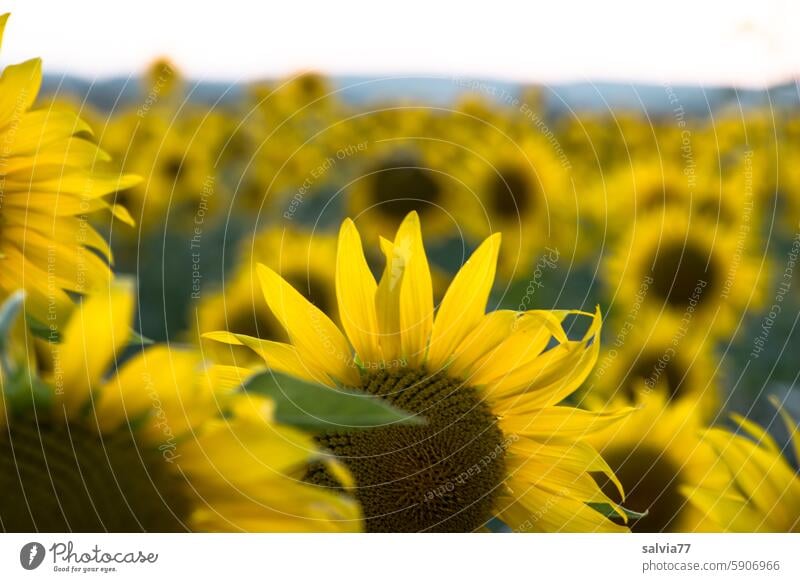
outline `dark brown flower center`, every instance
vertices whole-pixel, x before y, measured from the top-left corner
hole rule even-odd
[[[677,204],[681,201],[681,197],[673,186],[667,185],[663,187],[655,187],[647,191],[642,198],[638,208],[640,212],[647,213],[663,209]]]
[[[185,521],[190,511],[190,496],[183,480],[157,448],[145,448],[139,445],[126,427],[113,435],[101,437],[81,426],[63,425],[12,419],[11,424],[0,432],[0,529],[9,532],[177,532],[186,530]]]
[[[652,264],[653,292],[672,309],[684,310],[694,303],[699,306],[705,304],[708,295],[713,292],[718,274],[716,262],[709,260],[709,253],[688,241],[685,245],[681,242],[668,243],[660,248],[656,257]]]
[[[636,394],[643,384],[648,388],[662,387],[666,389],[666,393],[670,399],[678,398],[681,394],[681,390],[684,380],[684,370],[674,358],[668,359],[662,354],[653,354],[647,353],[637,359],[628,374],[624,387],[626,395],[633,400]]]
[[[421,166],[419,161],[409,158],[398,158],[383,163],[374,169],[370,177],[371,183],[372,198],[379,207],[379,211],[399,221],[412,211],[416,211],[422,215],[428,213],[440,202],[441,194],[441,187],[432,169]]]
[[[629,523],[632,532],[668,532],[677,527],[681,511],[686,507],[686,501],[678,490],[681,484],[680,468],[660,450],[647,445],[640,445],[634,449],[620,448],[603,451],[603,456],[622,484],[626,495],[624,506],[634,511],[643,512],[648,511],[648,516]],[[616,487],[609,481],[601,479],[602,489],[612,499],[621,503]]]
[[[182,157],[178,155],[171,155],[163,162],[163,171],[166,178],[171,182],[178,182],[182,177],[184,170],[184,161]]]
[[[539,205],[538,194],[538,188],[533,175],[521,167],[510,166],[497,169],[492,175],[488,185],[489,203],[495,215],[505,219],[514,219]]]
[[[390,426],[356,430],[333,430],[317,436],[320,445],[334,453],[348,466],[356,480],[355,494],[363,508],[367,532],[430,532],[437,531],[468,532],[481,528],[492,516],[493,506],[505,473],[503,436],[493,415],[476,390],[455,379],[404,369],[397,371],[378,371],[366,377],[361,387],[364,391],[381,396],[396,406],[423,416],[428,422],[420,426]],[[322,467],[316,466],[308,473],[307,480],[318,485],[337,486]]]

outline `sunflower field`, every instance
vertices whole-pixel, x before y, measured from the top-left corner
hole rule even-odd
[[[699,103],[679,88],[657,87],[659,107],[637,104],[577,108],[561,106],[559,87],[500,84],[469,79],[341,79],[306,70],[286,78],[218,87],[186,78],[166,57],[129,80],[97,84],[44,76],[38,58],[4,67],[0,87],[0,530],[13,532],[800,532],[800,366],[795,358],[800,351],[800,106],[766,98],[743,100],[733,91]]]

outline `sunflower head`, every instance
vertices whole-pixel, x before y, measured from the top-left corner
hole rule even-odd
[[[559,405],[587,376],[598,355],[599,314],[565,311],[485,312],[500,245],[499,234],[486,239],[456,275],[436,311],[433,303],[431,278],[417,214],[411,213],[403,220],[393,241],[382,239],[381,247],[387,263],[378,282],[367,265],[358,231],[349,219],[340,228],[335,275],[342,330],[271,268],[257,267],[266,303],[287,332],[288,344],[226,332],[206,334],[209,339],[250,347],[273,370],[332,387],[347,386],[422,416],[426,423],[420,426],[381,426],[355,430],[345,426],[317,435],[317,442],[341,460],[355,476],[355,494],[363,506],[368,531],[473,531],[481,528],[495,515],[519,530],[623,531],[590,505],[599,504],[625,515],[594,481],[595,472],[617,481],[596,451],[581,438],[618,421],[627,411],[593,413]],[[570,340],[563,325],[570,317],[585,317],[589,322],[584,336]],[[327,471],[315,467],[305,478],[312,483],[331,486]],[[559,460],[568,449],[572,460],[564,465]]]
[[[2,383],[0,453],[0,522],[7,531],[42,531],[111,532],[355,530],[360,528],[359,508],[348,498],[299,481],[310,462],[320,462],[347,485],[348,474],[319,450],[310,436],[274,422],[269,401],[235,392],[248,373],[236,367],[207,365],[196,350],[156,344],[125,357],[133,349],[130,325],[135,303],[129,284],[117,284],[107,292],[89,296],[78,307],[59,342],[39,343],[37,367],[13,371],[4,364]]]
[[[704,435],[704,441],[715,450],[718,460],[708,471],[714,479],[711,483],[688,484],[681,489],[692,504],[719,530],[738,532],[800,532],[800,476],[796,470],[800,460],[800,430],[795,422],[773,397],[773,404],[779,409],[790,437],[790,442],[795,454],[793,467],[786,455],[790,452],[781,448],[765,429],[738,415],[732,416],[740,432],[736,433],[723,428],[711,428]]]
[[[709,481],[708,468],[713,464],[714,456],[710,447],[698,437],[704,420],[692,402],[684,400],[671,403],[662,391],[646,390],[644,383],[633,402],[622,395],[615,399],[614,406],[635,404],[637,409],[619,424],[590,436],[590,442],[599,449],[626,491],[625,506],[646,515],[632,524],[631,529],[636,532],[656,532],[707,531],[714,528],[688,502],[681,488]],[[606,481],[602,489],[613,499],[620,500],[613,483]],[[594,396],[589,394],[588,399],[593,400]]]
[[[698,334],[678,335],[658,318],[643,318],[635,327],[617,326],[615,344],[601,353],[592,381],[586,383],[585,390],[595,396],[602,396],[610,401],[619,398],[632,402],[639,400],[640,396],[655,391],[661,393],[667,402],[684,401],[692,403],[703,419],[712,419],[718,413],[720,402],[720,375],[714,367],[711,343]]]
[[[142,81],[143,85],[143,90],[147,100],[162,100],[169,97],[178,97],[178,93],[183,83],[183,79],[181,74],[176,65],[169,59],[165,57],[160,57],[151,62],[144,73]]]
[[[414,212],[424,218],[428,235],[440,238],[454,230],[452,211],[456,182],[446,171],[446,154],[439,145],[408,139],[405,147],[374,147],[363,160],[363,171],[351,184],[346,193],[348,209],[370,241],[377,241],[383,233],[395,231],[409,213]]]
[[[139,183],[139,178],[102,169],[110,157],[87,138],[91,135],[90,127],[71,110],[55,106],[48,109],[32,109],[40,89],[42,78],[41,60],[33,59],[22,63],[6,67],[0,79],[0,95],[4,96],[0,109],[0,141],[3,145],[1,175],[2,185],[2,207],[0,211],[0,258],[3,274],[0,284],[0,297],[4,298],[22,288],[26,293],[26,313],[38,322],[58,328],[68,319],[73,303],[71,294],[82,295],[106,288],[111,278],[112,253],[105,239],[81,217],[107,208],[121,221],[132,224],[132,219],[125,209],[106,200],[106,195]],[[6,13],[0,17],[0,43],[8,17]]]
[[[618,242],[607,260],[605,269],[609,294],[622,305],[638,305],[642,317],[657,319],[660,326],[676,336],[694,331],[709,338],[724,336],[739,326],[746,311],[762,306],[765,296],[765,282],[770,265],[759,260],[754,252],[754,240],[717,223],[673,209],[660,214],[646,217],[631,224],[628,235]]]

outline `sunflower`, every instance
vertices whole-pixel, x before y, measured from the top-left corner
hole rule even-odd
[[[668,402],[665,394],[660,391],[645,392],[644,385],[634,401],[621,396],[615,400],[619,404],[635,403],[638,408],[618,425],[592,435],[588,441],[599,450],[621,483],[626,493],[625,504],[630,510],[648,514],[630,524],[633,532],[685,532],[706,531],[714,529],[680,492],[682,487],[714,482],[708,474],[709,468],[714,462],[714,451],[698,437],[703,423],[698,410],[689,400]],[[618,500],[615,483],[606,482],[603,489],[611,498]]]
[[[627,322],[618,327],[616,338],[600,355],[593,379],[586,388],[592,393],[612,400],[619,397],[635,401],[639,391],[649,392],[655,390],[661,392],[667,401],[686,401],[697,407],[699,416],[705,420],[712,420],[718,412],[720,400],[719,374],[711,349],[711,343],[694,334],[685,335],[677,334],[660,324],[658,320],[643,320],[634,325]]]
[[[719,456],[720,462],[714,465],[714,470],[718,475],[717,486],[684,487],[683,491],[693,505],[721,530],[735,532],[791,532],[800,533],[800,476],[784,455],[785,452],[765,430],[756,424],[738,415],[733,415],[733,419],[744,434],[736,434],[722,428],[712,428],[706,432],[705,439],[714,449]],[[796,424],[786,411],[781,411],[794,448],[795,457],[794,462],[800,465],[800,433]]]
[[[613,234],[618,235],[634,220],[641,217],[664,212],[665,208],[684,208],[692,194],[688,180],[684,174],[682,165],[660,157],[650,157],[643,159],[634,158],[629,166],[621,164],[609,174],[603,186],[608,195],[602,217]]]
[[[231,156],[225,156],[237,166],[233,173],[238,176],[236,187],[236,207],[263,212],[266,207],[277,214],[294,215],[307,201],[327,192],[331,187],[346,181],[344,172],[349,165],[348,160],[366,147],[366,139],[355,129],[358,124],[348,117],[348,110],[326,88],[321,95],[291,98],[291,94],[302,93],[296,83],[301,83],[303,76],[276,89],[268,85],[257,85],[248,91],[250,111],[238,122],[234,135],[237,141],[249,143],[249,149],[241,153],[238,160],[230,160]]]
[[[183,89],[184,81],[183,77],[176,65],[168,57],[159,57],[149,64],[142,78],[142,89],[144,96],[144,104],[149,104],[167,99],[183,99],[184,93]]]
[[[117,194],[117,200],[128,207],[139,225],[138,232],[131,233],[133,238],[162,227],[167,221],[174,229],[192,230],[196,225],[194,221],[200,212],[204,223],[210,222],[218,209],[223,208],[222,200],[224,196],[216,165],[223,143],[223,129],[218,114],[199,107],[186,105],[177,110],[164,103],[157,102],[148,110],[128,110],[111,117],[100,134],[101,144],[123,162],[123,169],[147,177],[141,184]]]
[[[523,125],[509,115],[509,110],[500,107],[498,103],[479,93],[473,92],[467,92],[459,97],[452,109],[448,110],[443,120],[445,127],[441,133],[448,139],[463,147],[467,156],[476,149],[487,151],[509,139],[514,139]]]
[[[746,312],[760,309],[765,297],[764,283],[769,265],[752,252],[755,237],[737,231],[732,232],[702,218],[691,216],[676,209],[635,221],[631,226],[629,234],[616,243],[604,270],[608,296],[624,307],[641,301],[641,316],[656,319],[672,334],[698,333],[709,339],[723,336],[735,330]]]
[[[221,329],[258,338],[283,341],[287,337],[278,320],[269,312],[261,294],[253,269],[257,263],[267,264],[278,272],[316,306],[330,317],[337,319],[337,304],[333,272],[329,268],[336,261],[335,236],[319,233],[311,233],[295,229],[270,228],[242,242],[235,270],[219,292],[202,298],[194,313],[190,313],[190,320],[195,320],[198,337],[204,333]],[[241,364],[254,363],[254,354],[250,349],[208,342],[209,352],[216,360]]]
[[[397,138],[378,143],[369,148],[367,156],[362,157],[361,171],[349,184],[346,191],[346,206],[348,214],[354,216],[357,225],[363,230],[368,241],[376,243],[382,233],[395,231],[409,211],[418,213],[425,221],[426,236],[432,239],[441,239],[456,231],[458,225],[453,213],[465,199],[466,194],[459,179],[451,173],[451,147],[434,139],[413,137]]]
[[[248,96],[265,114],[265,119],[269,125],[273,127],[286,122],[299,125],[324,122],[328,116],[340,105],[330,80],[320,73],[312,71],[304,71],[275,83],[256,82],[248,88]]]
[[[778,200],[780,204],[780,225],[784,232],[794,237],[800,228],[800,177],[795,169],[800,163],[800,142],[794,135],[793,138],[784,138],[781,142],[778,156],[779,160],[778,169]]]
[[[121,284],[85,299],[70,320],[61,343],[39,344],[41,381],[38,391],[19,391],[4,377],[2,429],[0,436],[0,522],[6,531],[90,532],[177,531],[278,531],[353,530],[359,528],[358,507],[352,500],[299,481],[310,461],[333,462],[319,453],[310,436],[272,421],[269,401],[236,395],[231,389],[242,382],[241,369],[230,367],[205,368],[198,352],[158,345],[147,348],[123,362],[119,357],[132,338],[129,326],[134,310],[134,296],[129,287]],[[347,475],[334,462],[333,469],[340,478]]]
[[[410,213],[399,227],[394,241],[381,240],[387,264],[378,284],[366,264],[359,233],[349,218],[340,229],[336,266],[336,288],[343,331],[276,272],[261,264],[257,270],[266,302],[289,336],[289,344],[225,332],[206,334],[209,339],[252,348],[271,370],[333,387],[339,384],[363,391],[426,418],[422,426],[384,426],[359,430],[340,429],[317,434],[318,443],[338,456],[356,478],[354,492],[363,509],[367,531],[477,531],[496,515],[517,531],[628,531],[589,504],[598,504],[624,513],[601,492],[592,475],[598,473],[617,481],[610,469],[583,437],[616,423],[628,410],[593,413],[558,404],[587,377],[599,353],[600,315],[563,311],[485,311],[500,246],[500,234],[492,235],[479,247],[455,277],[434,316],[430,274],[417,213]],[[562,325],[566,317],[585,317],[589,326],[581,339],[569,340]],[[319,467],[306,475],[308,482],[332,486],[330,472]]]
[[[477,238],[483,237],[489,232],[502,232],[505,239],[504,248],[500,255],[498,269],[504,279],[529,276],[535,259],[543,253],[571,256],[575,247],[576,225],[576,198],[572,196],[567,173],[543,142],[529,135],[514,142],[505,139],[489,150],[477,149],[463,165],[459,176],[471,195],[454,208],[460,223],[468,233]]]
[[[0,78],[0,94],[3,98],[0,108],[0,191],[2,198],[0,238],[0,299],[21,288],[26,291],[26,309],[30,317],[56,327],[69,315],[73,304],[69,293],[85,294],[104,287],[111,278],[110,268],[111,252],[107,243],[86,221],[84,216],[101,209],[110,209],[121,221],[131,224],[131,218],[123,207],[110,204],[103,196],[138,183],[138,178],[98,169],[109,157],[84,137],[91,133],[89,127],[72,112],[56,108],[31,110],[42,81],[41,60],[35,59],[7,67]],[[8,17],[6,13],[0,17],[0,44]]]

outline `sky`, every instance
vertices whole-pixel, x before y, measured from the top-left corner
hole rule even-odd
[[[0,0],[1,10],[12,12],[0,56],[4,64],[36,56],[44,58],[45,72],[74,74],[91,79],[138,74],[155,57],[167,56],[190,78],[231,82],[280,76],[311,69],[334,75],[407,75],[464,76],[525,82],[615,81],[760,87],[795,79],[800,72],[800,2],[785,0],[674,0],[658,3],[623,0],[592,2],[561,0],[547,2],[498,0],[454,3],[429,0],[405,0],[391,3],[344,0],[317,2],[130,0]]]

